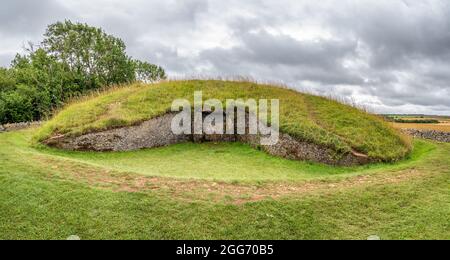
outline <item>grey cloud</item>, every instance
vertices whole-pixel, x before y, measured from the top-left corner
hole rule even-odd
[[[4,35],[4,37],[10,37],[18,34],[29,35],[34,35],[41,32],[45,27],[45,25],[57,19],[63,19],[70,16],[71,12],[65,8],[56,0],[42,0],[38,1],[20,0],[4,0],[0,9],[0,30]]]
[[[380,112],[404,112],[409,109],[411,113],[450,113],[450,8],[450,2],[445,0],[425,0],[421,1],[401,0],[342,0],[338,3],[333,0],[312,1],[300,0],[254,0],[242,1],[238,0],[222,1],[217,0],[155,1],[136,0],[122,1],[90,0],[43,1],[25,0],[14,1],[8,0],[1,3],[8,8],[0,9],[0,37],[14,39],[0,44],[0,65],[7,65],[8,56],[13,55],[14,45],[19,50],[23,42],[34,40],[43,33],[46,24],[67,18],[100,26],[125,40],[130,54],[137,58],[149,60],[164,66],[171,75],[242,75],[264,80],[284,82],[298,89],[310,89],[316,93],[341,95],[354,98],[373,106]]]
[[[7,67],[9,66],[11,62],[11,58],[14,54],[10,53],[12,54],[6,53],[8,54],[0,54],[0,67]]]
[[[346,58],[350,58],[356,55],[357,42],[342,42],[334,40],[308,41],[299,41],[291,37],[284,35],[275,36],[263,31],[256,33],[242,32],[241,29],[239,39],[242,45],[229,49],[217,48],[204,51],[200,54],[200,60],[209,61],[219,71],[226,71],[227,73],[236,75],[240,73],[255,75],[259,78],[284,74],[289,73],[283,81],[289,81],[308,80],[328,84],[347,84],[354,85],[363,83],[363,79],[359,75],[347,70],[343,67],[343,63]],[[268,74],[257,73],[260,67],[269,68]]]
[[[310,41],[298,41],[287,35],[273,36],[264,31],[257,34],[244,34],[241,38],[245,46],[247,52],[241,53],[243,57],[254,62],[270,64],[279,64],[288,65],[307,64],[311,66],[319,66],[325,69],[333,68],[340,65],[339,62],[347,56],[354,54],[356,47],[356,43],[352,42],[326,41],[323,40],[314,42]]]
[[[70,10],[61,5],[61,1],[53,0],[43,0],[39,1],[27,0],[3,0],[1,4],[0,13],[0,66],[9,66],[16,53],[23,51],[23,47],[29,42],[40,42],[41,36],[45,32],[46,25],[59,20],[67,19],[76,17],[76,15]]]
[[[372,51],[372,66],[381,68],[401,66],[406,66],[414,59],[422,58],[447,59],[450,57],[450,21],[449,17],[450,9],[450,5],[448,1],[439,1],[411,1],[406,5],[401,1],[381,1],[366,3],[369,1],[361,1],[360,4],[350,3],[346,0],[347,8],[355,10],[354,15],[350,16],[341,13],[329,17],[329,22],[337,24],[336,29],[341,33],[351,33],[357,38],[366,43]]]

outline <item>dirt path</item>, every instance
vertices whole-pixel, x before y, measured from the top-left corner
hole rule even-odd
[[[298,183],[286,182],[268,182],[260,184],[250,184],[219,182],[196,180],[184,180],[161,177],[148,177],[132,173],[128,174],[109,171],[91,166],[70,161],[51,158],[39,155],[35,162],[41,167],[49,167],[47,178],[74,181],[86,184],[92,187],[110,190],[115,192],[146,193],[169,195],[177,199],[189,202],[197,201],[220,202],[235,204],[240,204],[268,199],[280,199],[284,197],[293,197],[309,195],[317,193],[327,194],[351,188],[363,187],[371,185],[380,185],[393,184],[422,178],[427,174],[422,171],[413,168],[399,171],[356,176],[338,180],[315,180]]]

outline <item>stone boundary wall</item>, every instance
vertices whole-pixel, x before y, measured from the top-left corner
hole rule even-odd
[[[429,130],[409,129],[402,129],[403,132],[416,138],[419,138],[431,140],[442,142],[450,143],[450,132],[445,132],[433,130]]]
[[[22,123],[18,123],[10,124],[0,125],[0,132],[16,131],[19,130],[25,129],[30,127],[39,126],[43,123],[41,122],[26,122]]]
[[[167,146],[179,143],[190,142],[200,143],[205,142],[240,142],[248,144],[255,148],[261,149],[269,154],[276,156],[294,160],[304,160],[334,165],[347,166],[367,164],[371,162],[368,157],[357,153],[352,153],[337,155],[334,150],[312,143],[295,139],[286,134],[280,133],[280,140],[276,145],[270,146],[260,146],[260,140],[261,136],[255,135],[176,135],[171,132],[171,122],[176,114],[169,113],[160,117],[146,121],[138,125],[114,129],[102,132],[86,134],[78,137],[55,136],[43,142],[46,145],[60,149],[80,151],[132,151],[147,148],[153,148]]]

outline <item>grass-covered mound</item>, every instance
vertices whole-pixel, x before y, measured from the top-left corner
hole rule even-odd
[[[340,155],[354,151],[368,155],[372,160],[381,161],[394,161],[405,157],[411,149],[411,145],[409,141],[385,122],[376,116],[368,114],[358,109],[321,97],[295,92],[297,91],[266,85],[260,85],[249,82],[204,81],[193,80],[191,81],[177,81],[146,85],[138,84],[110,91],[89,99],[79,101],[68,106],[42,127],[35,137],[36,141],[43,141],[56,135],[79,136],[87,133],[103,131],[114,128],[133,125],[162,115],[170,111],[173,100],[183,98],[193,101],[194,91],[203,91],[204,100],[213,98],[221,100],[225,103],[225,99],[280,99],[280,130],[299,140],[306,141],[333,149]]]

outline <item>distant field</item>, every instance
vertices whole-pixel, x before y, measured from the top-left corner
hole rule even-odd
[[[424,116],[412,115],[410,116],[406,115],[398,115],[394,116],[391,116],[392,118],[404,120],[436,120],[440,122],[435,124],[413,123],[392,123],[395,128],[400,129],[410,129],[431,130],[442,131],[446,132],[450,132],[450,117],[446,116]]]
[[[429,130],[433,130],[446,132],[450,132],[450,125],[449,123],[445,124],[419,124],[401,123],[393,123],[393,126],[398,129],[410,129]]]

